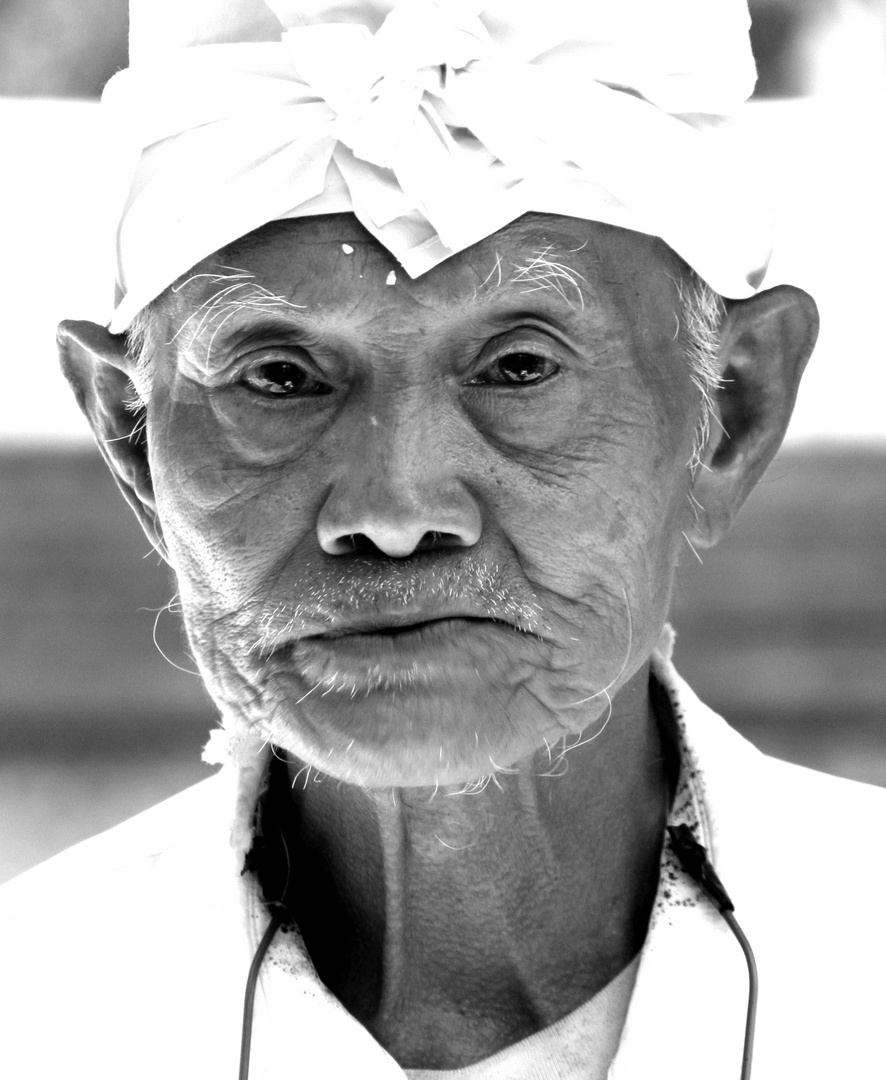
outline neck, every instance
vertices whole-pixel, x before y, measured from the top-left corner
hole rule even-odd
[[[419,788],[370,791],[328,779],[300,784],[285,787],[288,841],[300,871],[290,904],[319,975],[337,997],[405,1067],[454,1068],[469,1064],[557,1020],[593,996],[628,964],[642,946],[655,893],[667,805],[667,783],[662,738],[648,695],[648,671],[643,671],[614,699],[612,716],[601,736],[549,761],[547,751],[520,762],[475,793]]]

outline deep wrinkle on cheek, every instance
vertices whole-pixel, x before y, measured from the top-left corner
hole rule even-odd
[[[275,500],[251,485],[242,489],[230,475],[210,493],[211,484],[199,483],[192,473],[186,486],[169,485],[162,498],[161,513],[172,527],[173,545],[173,564],[178,575],[180,591],[199,601],[199,610],[210,619],[237,610],[265,586],[269,566],[288,559],[298,536],[297,528],[280,528],[280,521],[288,520],[285,512],[275,513]]]
[[[679,524],[680,507],[685,500],[685,478],[675,481],[672,468],[658,468],[652,460],[652,448],[647,444],[644,452],[609,453],[599,462],[562,470],[554,483],[549,473],[538,478],[526,492],[528,503],[525,513],[517,507],[517,516],[536,521],[535,537],[516,521],[512,533],[530,541],[527,548],[517,553],[529,576],[541,585],[558,593],[571,582],[585,581],[593,593],[601,580],[625,570],[643,594],[657,591],[656,573],[663,571],[662,580],[670,579],[680,539]],[[538,551],[555,557],[538,561]],[[551,522],[560,523],[556,533],[549,532]],[[563,533],[570,538],[566,546],[559,541]]]
[[[266,491],[270,480],[266,467],[243,466],[242,459],[206,401],[196,404],[183,404],[175,393],[157,395],[151,406],[153,421],[149,430],[151,465],[161,516],[169,519],[163,530],[171,536],[181,537],[203,549],[207,538],[218,532],[230,534],[230,523],[245,513],[245,507],[254,502],[262,491]]]

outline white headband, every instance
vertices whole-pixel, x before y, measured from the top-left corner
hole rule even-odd
[[[769,253],[769,218],[707,130],[714,117],[734,111],[750,93],[754,79],[745,0],[364,0],[350,3],[246,0],[133,0],[131,66],[110,80],[102,101],[135,165],[117,236],[117,306],[109,328],[121,333],[141,308],[203,258],[272,219],[351,211],[414,278],[531,210],[595,220],[659,236],[723,296],[750,296],[762,279]]]

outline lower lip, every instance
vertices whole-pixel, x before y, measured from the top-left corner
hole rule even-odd
[[[378,688],[435,683],[439,676],[451,681],[460,665],[474,671],[485,645],[524,638],[523,634],[512,626],[487,619],[447,618],[419,624],[394,633],[372,632],[350,634],[334,637],[312,637],[302,639],[285,651],[286,657],[308,681],[333,683],[342,688]]]

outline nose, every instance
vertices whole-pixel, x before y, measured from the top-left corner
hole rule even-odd
[[[443,440],[432,438],[428,426],[415,417],[409,422],[370,416],[367,423],[358,426],[338,456],[336,475],[317,518],[317,534],[321,548],[329,554],[380,553],[396,559],[437,548],[470,547],[479,541],[482,530],[481,510],[473,494],[457,474]]]

